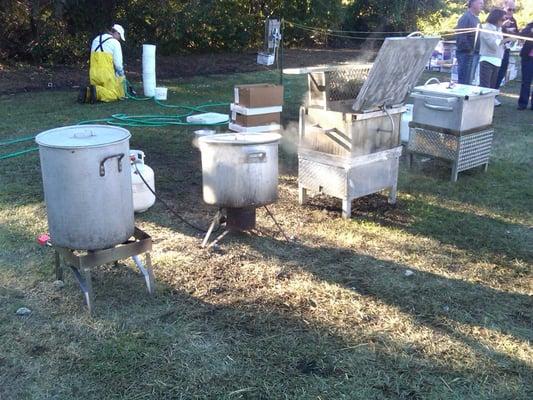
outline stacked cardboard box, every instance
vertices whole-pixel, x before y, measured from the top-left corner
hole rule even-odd
[[[234,91],[234,103],[231,104],[231,121],[229,125],[230,130],[238,132],[264,132],[277,131],[281,129],[281,115],[283,100],[283,86],[270,84],[252,84],[248,85],[236,85]]]

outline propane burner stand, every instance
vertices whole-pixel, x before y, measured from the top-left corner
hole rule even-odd
[[[232,232],[236,232],[253,231],[256,226],[256,207],[231,208],[224,208],[226,212],[226,229],[210,243],[208,244],[210,236],[213,232],[216,225],[221,219],[223,215],[223,208],[219,209],[214,217],[210,226],[202,242],[202,247],[206,247],[209,248],[215,245],[229,233]],[[264,208],[267,212],[269,216],[274,222],[278,229],[282,234],[288,243],[289,239],[269,209],[265,205]]]
[[[94,296],[92,287],[91,268],[103,265],[109,263],[113,263],[117,264],[119,260],[131,257],[145,278],[147,289],[150,294],[153,294],[155,289],[155,281],[151,263],[150,252],[152,248],[152,239],[148,234],[138,228],[135,228],[133,238],[124,243],[111,248],[101,250],[89,251],[80,254],[77,250],[52,245],[55,251],[55,266],[56,278],[63,281],[63,271],[62,264],[69,266],[72,270],[79,284],[84,296],[89,312],[93,313],[93,302]],[[143,264],[139,255],[145,252],[145,264]]]

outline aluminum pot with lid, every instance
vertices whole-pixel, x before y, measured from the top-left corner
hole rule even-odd
[[[281,135],[273,133],[256,133],[252,134],[228,133],[202,137],[198,141],[201,152],[203,179],[203,200],[208,204],[229,208],[239,208],[265,205],[275,202],[278,196],[278,146]]]
[[[57,246],[82,250],[94,250],[108,248],[124,242],[134,234],[134,217],[131,176],[129,157],[129,131],[119,127],[100,125],[78,125],[49,130],[37,135],[36,141],[39,145],[41,168],[49,228],[52,243]]]

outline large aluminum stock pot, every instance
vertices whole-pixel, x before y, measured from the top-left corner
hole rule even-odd
[[[251,134],[230,133],[201,137],[198,141],[201,152],[203,176],[203,196],[205,203],[227,208],[237,208],[266,205],[275,202],[278,196],[278,146],[281,135],[273,133],[257,133]]]
[[[80,125],[54,129],[43,132],[36,137],[39,148],[45,200],[47,209],[49,229],[52,243],[57,246],[83,250],[94,250],[108,248],[124,242],[134,234],[134,217],[131,176],[129,157],[129,131],[123,128],[100,125]]]

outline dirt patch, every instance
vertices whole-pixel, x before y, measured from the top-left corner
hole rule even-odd
[[[74,88],[87,83],[88,77],[87,65],[75,66],[52,66],[10,65],[0,64],[0,94],[9,94],[22,92]],[[271,68],[256,64],[256,52],[248,52],[239,54],[209,54],[174,56],[161,56],[157,58],[157,78],[165,80],[170,79],[185,78],[200,75],[221,74],[260,71]],[[289,68],[304,66],[352,61],[362,57],[363,53],[357,50],[347,49],[324,50],[320,49],[290,49],[285,51],[284,66]],[[130,80],[137,81],[141,79],[142,64],[140,58],[129,61],[125,66],[127,76]]]

